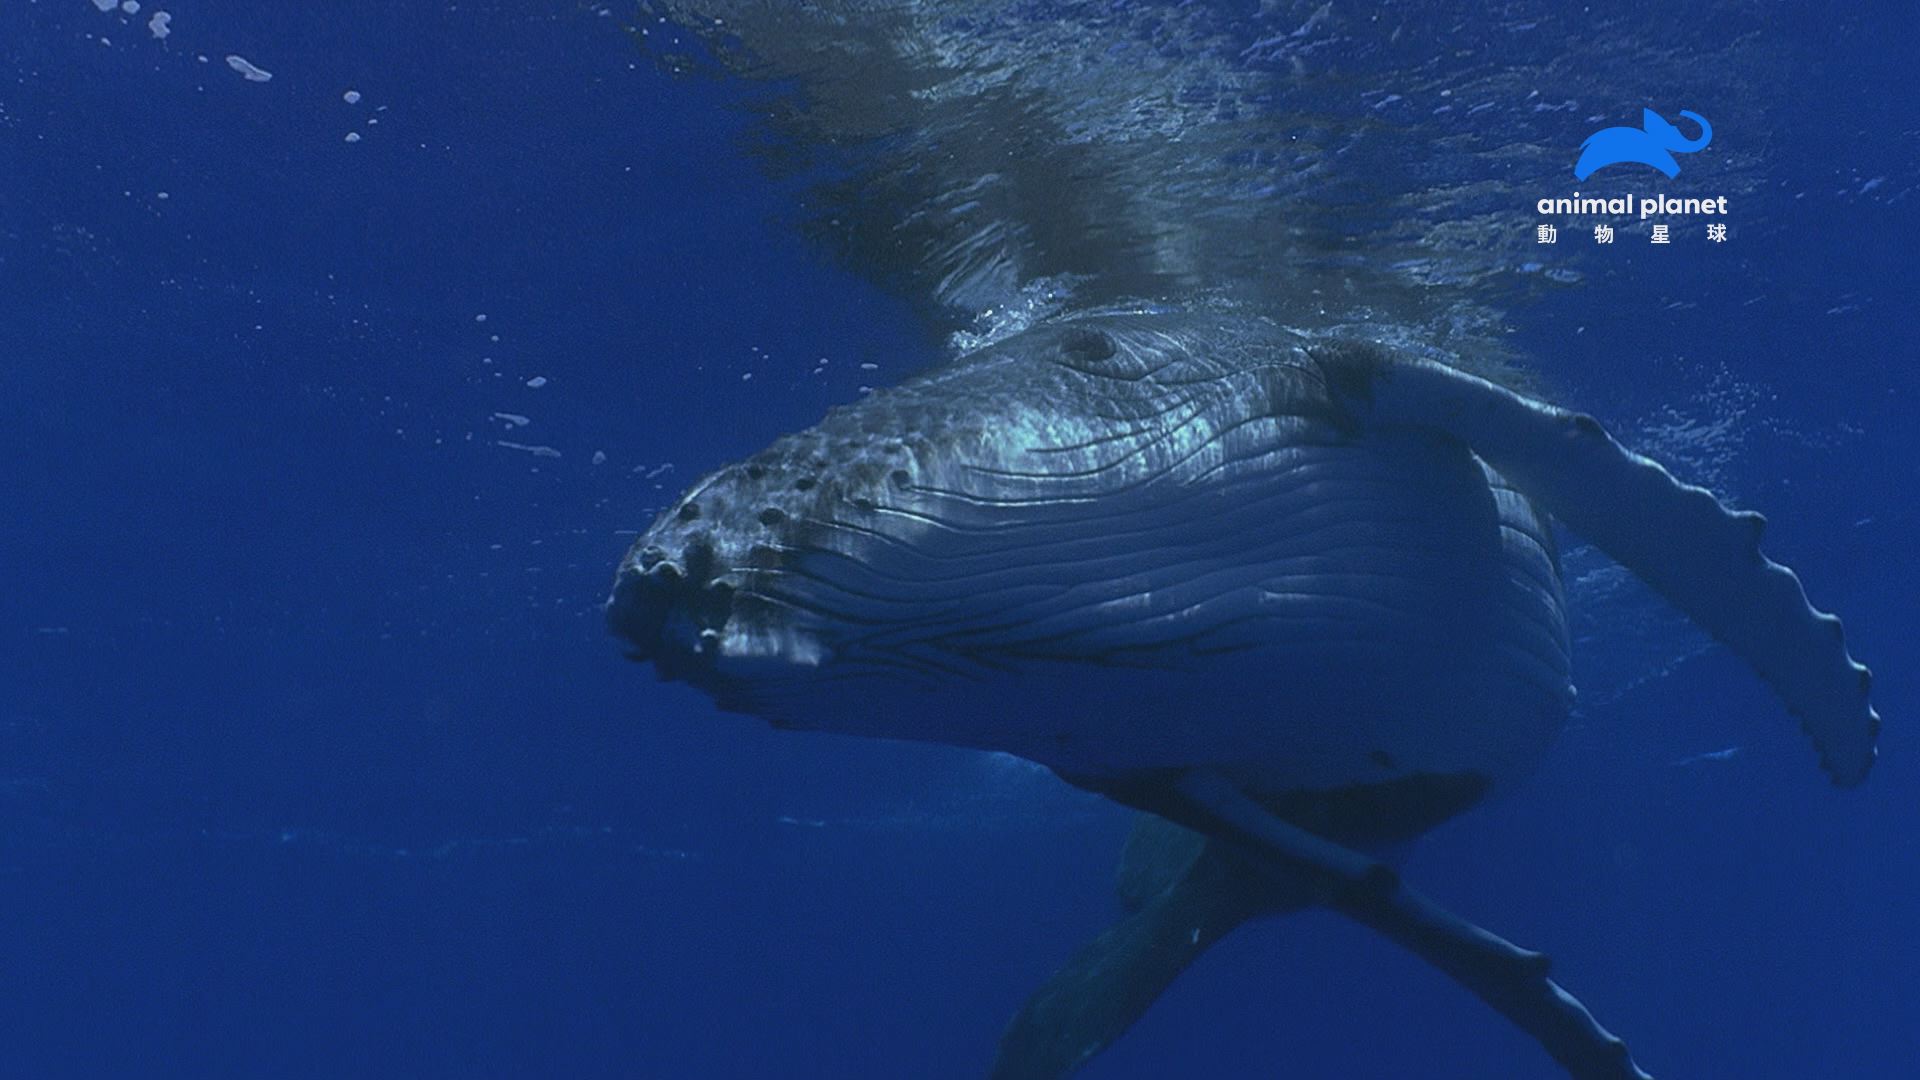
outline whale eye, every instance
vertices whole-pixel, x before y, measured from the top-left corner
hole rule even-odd
[[[1068,363],[1087,364],[1096,363],[1111,358],[1116,351],[1116,344],[1110,336],[1100,331],[1084,327],[1070,327],[1063,332],[1058,347],[1063,357]]]
[[[1051,340],[1041,347],[1050,349],[1049,359],[1080,372],[1099,377],[1129,380],[1140,379],[1151,373],[1156,366],[1131,351],[1121,351],[1115,339],[1104,331],[1084,326],[1052,327]]]

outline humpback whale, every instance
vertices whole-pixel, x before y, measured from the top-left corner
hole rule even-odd
[[[1330,254],[1313,207],[1326,171],[1227,153],[1267,121],[1250,120],[1269,74],[1233,66],[1250,54],[1188,5],[1063,5],[1075,18],[1027,21],[1021,4],[835,4],[650,4],[682,36],[658,47],[675,68],[707,61],[749,78],[799,82],[803,101],[767,107],[787,138],[852,154],[815,194],[816,227],[848,256],[915,295],[935,326],[956,311],[1001,316],[964,324],[946,363],[849,405],[696,482],[637,538],[617,569],[606,616],[635,659],[777,727],[924,741],[1016,754],[1142,814],[1120,866],[1126,917],[1076,954],[1003,1033],[996,1077],[1058,1077],[1109,1045],[1195,956],[1250,917],[1325,905],[1379,932],[1454,978],[1525,1031],[1576,1078],[1645,1078],[1624,1045],[1552,978],[1549,961],[1445,911],[1401,879],[1390,853],[1529,774],[1565,723],[1574,699],[1555,521],[1612,557],[1752,666],[1799,722],[1834,783],[1859,784],[1872,766],[1879,721],[1836,618],[1811,606],[1796,575],[1761,553],[1763,522],[1622,446],[1590,415],[1557,407],[1460,332],[1475,274]],[[1127,71],[1142,64],[1174,85],[1150,108]],[[1068,35],[1071,65],[1033,43],[1048,32]],[[1477,256],[1434,245],[1456,271]],[[1113,75],[1064,80],[1055,64]]]

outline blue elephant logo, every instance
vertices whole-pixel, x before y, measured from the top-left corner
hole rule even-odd
[[[1682,110],[1680,114],[1700,127],[1698,139],[1688,139],[1671,123],[1650,109],[1643,109],[1643,128],[1611,127],[1595,132],[1582,143],[1583,151],[1574,168],[1576,179],[1584,180],[1597,170],[1615,164],[1632,162],[1652,166],[1671,178],[1677,176],[1681,168],[1672,154],[1697,152],[1707,146],[1712,136],[1712,127],[1705,118],[1694,112]]]

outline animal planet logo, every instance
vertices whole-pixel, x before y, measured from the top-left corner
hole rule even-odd
[[[1642,128],[1608,127],[1593,133],[1581,144],[1582,151],[1574,167],[1575,178],[1583,181],[1602,168],[1629,163],[1648,165],[1672,179],[1681,169],[1673,154],[1699,152],[1710,143],[1713,133],[1711,124],[1699,114],[1683,109],[1679,115],[1699,126],[1699,136],[1691,138],[1651,109],[1643,109]],[[1653,215],[1726,215],[1727,197],[1679,198],[1660,193],[1653,196],[1585,197],[1576,191],[1571,198],[1541,198],[1536,205],[1541,216],[1557,214],[1625,216],[1638,208],[1638,218],[1644,220]],[[1601,223],[1594,227],[1595,243],[1611,244],[1616,231],[1611,224]],[[1557,243],[1557,226],[1543,223],[1536,228],[1538,243]],[[1718,222],[1707,225],[1707,239],[1720,244],[1727,240],[1727,225]],[[1670,225],[1656,222],[1650,230],[1654,244],[1670,243]]]
[[[1649,165],[1672,179],[1678,175],[1680,167],[1673,153],[1693,153],[1703,149],[1712,141],[1712,127],[1703,116],[1684,109],[1679,115],[1699,125],[1700,135],[1690,140],[1673,124],[1651,109],[1643,109],[1643,126],[1638,129],[1621,126],[1605,128],[1590,135],[1582,144],[1582,152],[1574,168],[1576,179],[1584,181],[1597,170],[1618,164],[1635,163]]]

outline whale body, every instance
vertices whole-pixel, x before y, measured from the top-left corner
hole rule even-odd
[[[1758,549],[1764,524],[1620,446],[1590,417],[1558,409],[1432,357],[1220,315],[1139,311],[1053,319],[853,405],[701,480],[639,537],[621,564],[606,611],[635,658],[776,726],[938,742],[1021,755],[1082,786],[1201,833],[1199,854],[1173,858],[1162,891],[1080,952],[1023,1010],[1005,1036],[996,1077],[1060,1076],[1118,1036],[1197,952],[1254,914],[1327,902],[1424,956],[1530,1032],[1575,1075],[1646,1080],[1622,1045],[1547,975],[1547,962],[1433,906],[1367,852],[1408,841],[1524,774],[1543,754],[1571,708],[1566,614],[1548,514],[1557,514],[1750,662],[1799,718],[1836,783],[1858,784],[1873,763],[1879,720],[1867,701],[1871,675],[1848,655],[1838,620],[1810,606],[1797,578]]]

